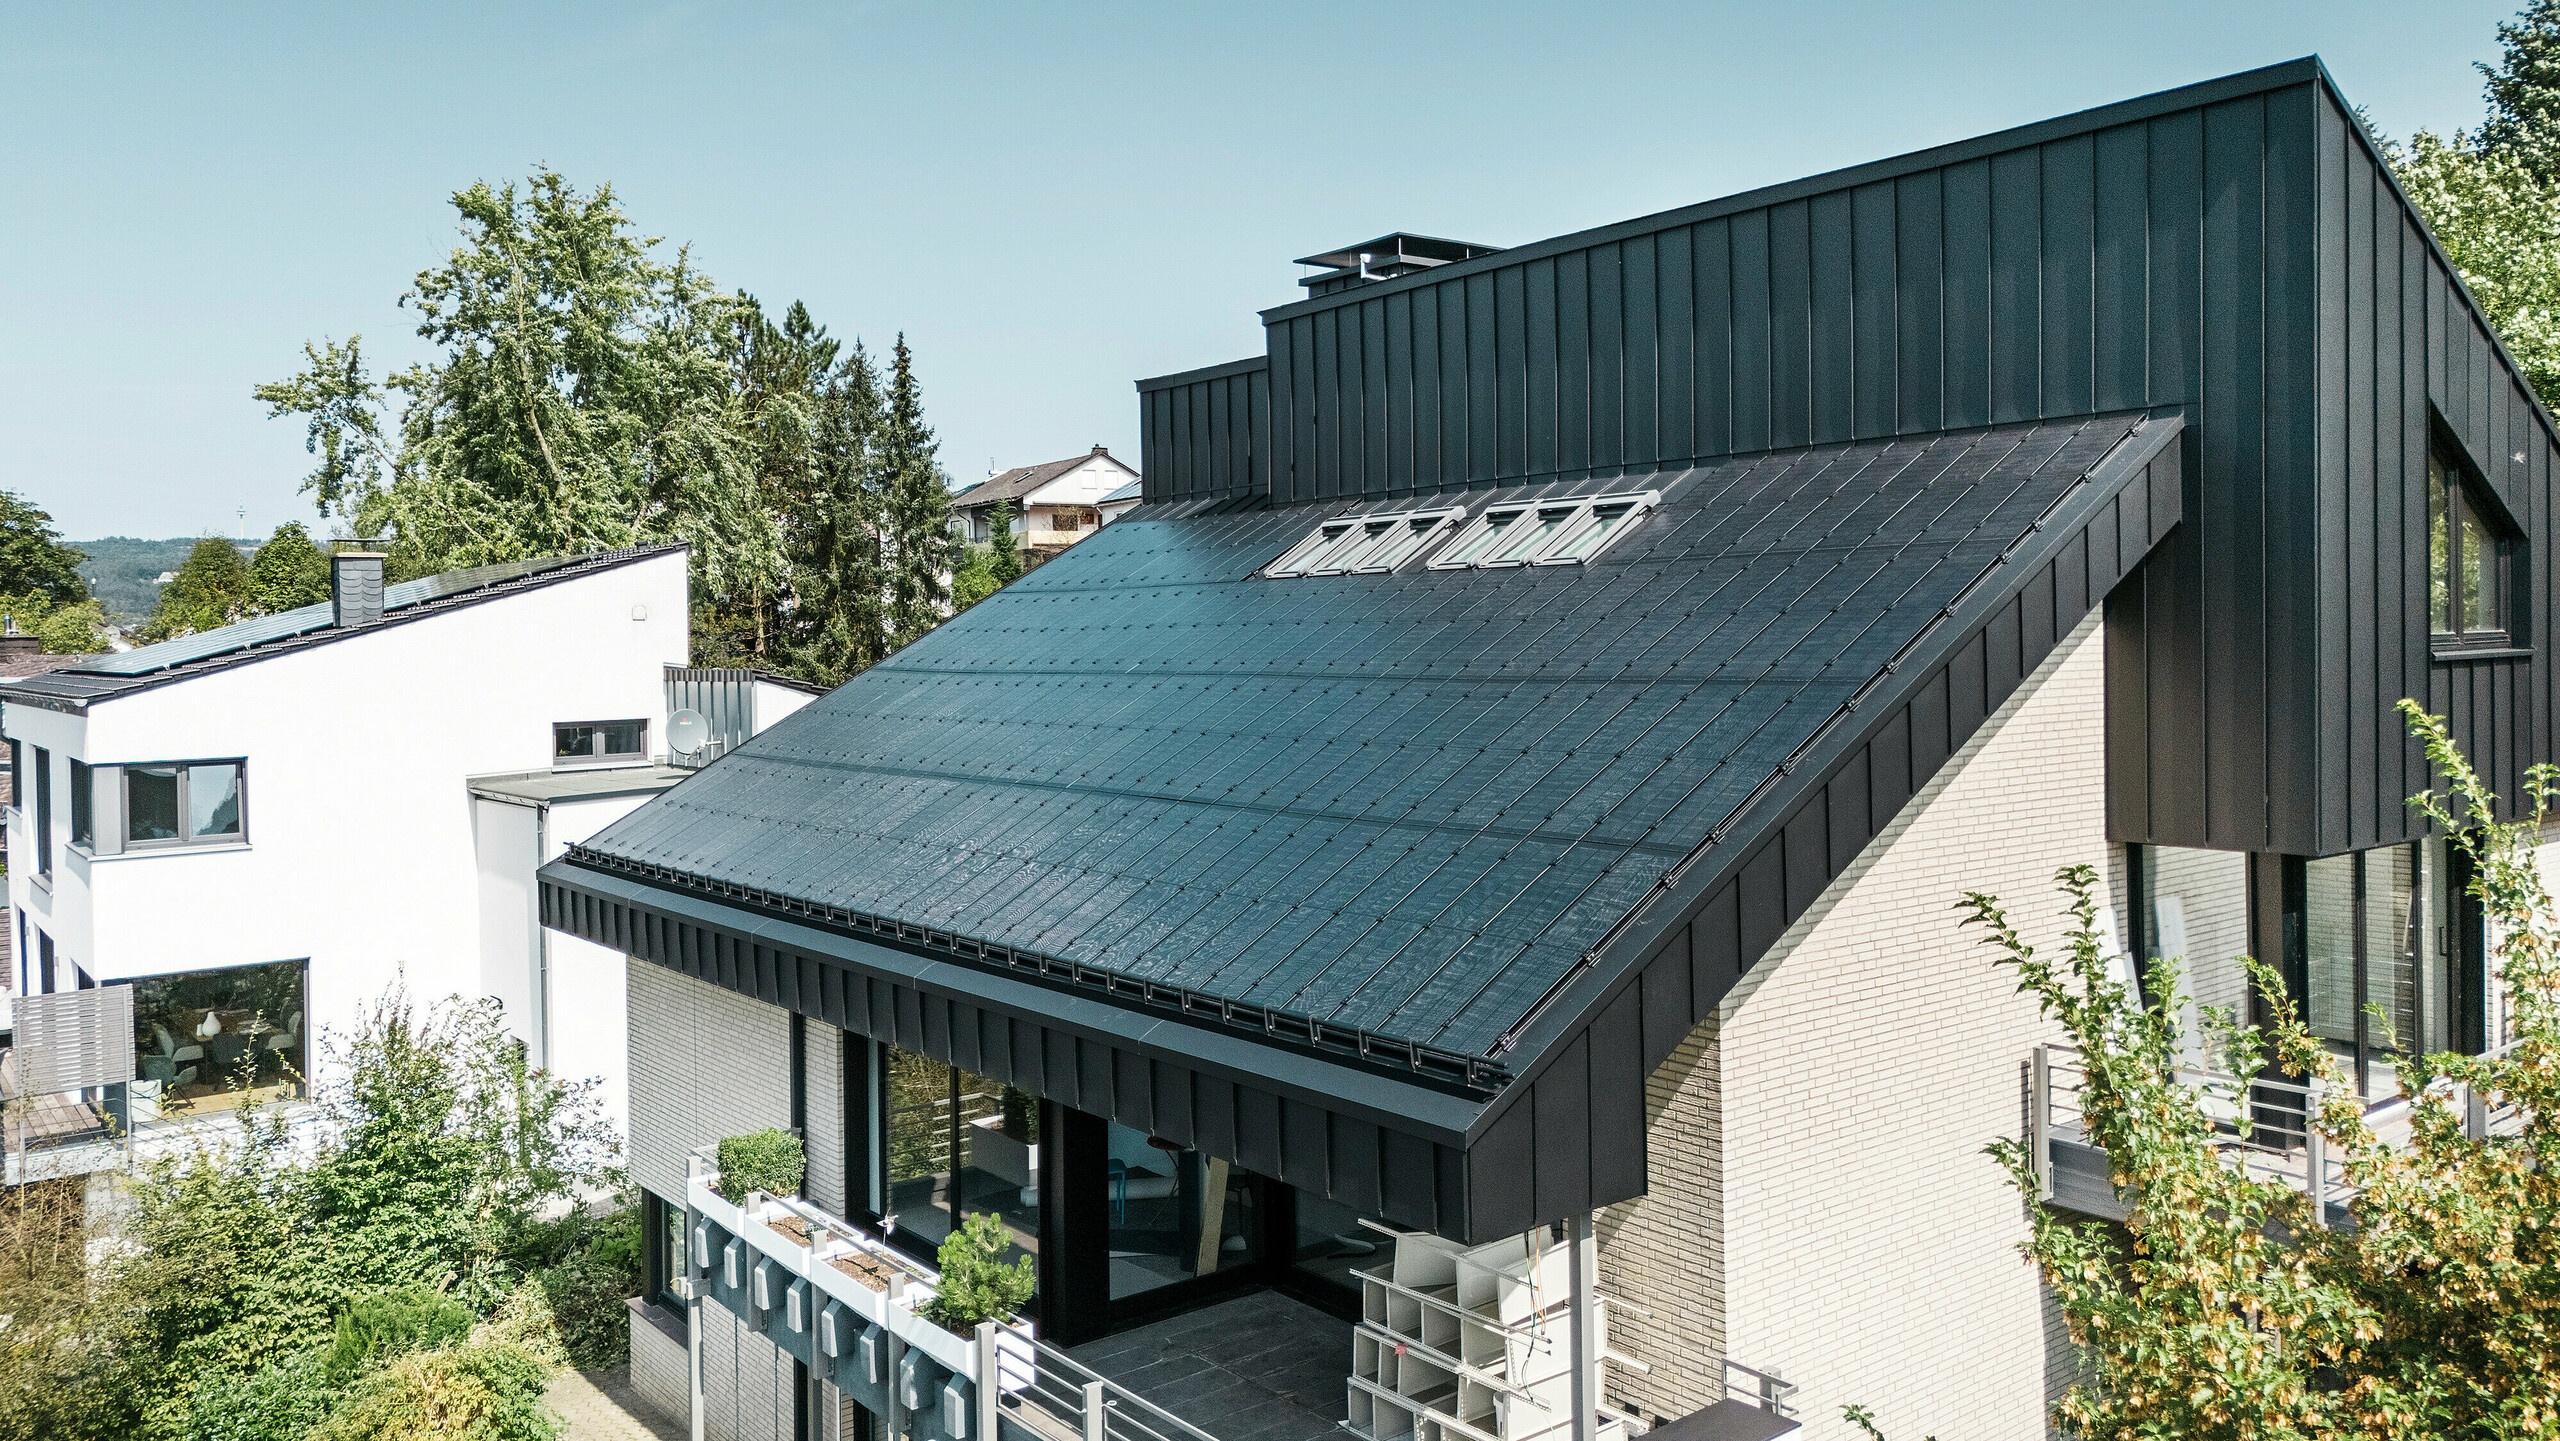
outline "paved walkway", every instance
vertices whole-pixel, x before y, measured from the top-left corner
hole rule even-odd
[[[1187,1313],[1073,1349],[1070,1355],[1221,1441],[1337,1441],[1345,1407],[1345,1376],[1351,1365],[1351,1325],[1277,1292],[1263,1291]]]
[[[686,1441],[683,1427],[661,1420],[629,1385],[627,1367],[603,1371],[559,1373],[546,1392],[546,1402],[566,1421],[566,1441]]]

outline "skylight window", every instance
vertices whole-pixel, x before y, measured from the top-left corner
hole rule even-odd
[[[1430,563],[1433,569],[1480,568],[1584,563],[1595,557],[1658,503],[1658,492],[1520,502],[1491,506],[1460,534],[1444,555]]]
[[[1263,572],[1269,578],[1301,576],[1391,572],[1464,518],[1462,509],[1346,517],[1325,521],[1315,533],[1302,540]]]

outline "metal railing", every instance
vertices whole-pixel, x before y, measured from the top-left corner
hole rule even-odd
[[[2343,1220],[2356,1191],[2345,1176],[2345,1160],[2309,1120],[2329,1099],[2324,1085],[2180,1067],[2171,1071],[2172,1080],[2190,1090],[2216,1127],[2215,1150],[2248,1177],[2281,1182],[2315,1200],[2315,1215],[2326,1226]],[[2034,1157],[2042,1199],[2056,1200],[2057,1146],[2076,1146],[2103,1155],[2088,1135],[2081,1102],[2089,1080],[2080,1048],[2065,1043],[2037,1047],[2030,1080],[2030,1110],[2038,1132]],[[2468,1134],[2477,1137],[2518,1134],[2526,1119],[2521,1108],[2439,1080],[2430,1090],[2454,1104]],[[2384,1144],[2407,1145],[2417,1103],[2410,1097],[2396,1096],[2366,1105],[2365,1125]],[[2486,1053],[2495,1058],[2513,1047],[2511,1042]]]

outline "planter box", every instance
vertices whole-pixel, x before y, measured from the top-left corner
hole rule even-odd
[[[913,1264],[839,1223],[829,1229],[855,1252],[879,1258],[893,1270],[909,1277],[902,1294],[896,1301],[834,1265],[833,1260],[767,1223],[785,1210],[769,1200],[753,1208],[732,1205],[714,1191],[709,1180],[697,1177],[688,1183],[688,1202],[702,1215],[758,1253],[811,1283],[821,1297],[837,1300],[867,1323],[875,1324],[958,1377],[973,1378],[976,1371],[975,1339],[955,1334],[916,1313],[934,1294],[932,1283],[915,1277]],[[1037,1378],[1036,1361],[1027,1324],[1018,1321],[1000,1331],[998,1341],[1001,1390],[1022,1391]]]

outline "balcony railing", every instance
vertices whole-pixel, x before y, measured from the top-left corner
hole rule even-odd
[[[2355,1190],[2345,1177],[2344,1160],[2307,1119],[2327,1101],[2321,1084],[2241,1077],[2207,1070],[2176,1068],[2172,1079],[2192,1092],[2217,1127],[2215,1150],[2247,1176],[2280,1182],[2314,1199],[2322,1225],[2351,1226]],[[2042,1199],[2103,1219],[2123,1220],[2128,1212],[2113,1186],[2106,1151],[2090,1142],[2080,1103],[2088,1082],[2085,1062],[2078,1047],[2057,1044],[2037,1047],[2031,1077],[2031,1112],[2038,1126],[2037,1171]],[[2525,1122],[2521,1109],[2439,1081],[2437,1090],[2456,1106],[2469,1135],[2516,1135]],[[2407,1144],[2415,1109],[2413,1099],[2396,1096],[2367,1105],[2366,1126],[2385,1144]]]
[[[707,1149],[688,1159],[687,1201],[699,1218],[688,1243],[703,1302],[720,1304],[872,1412],[890,1419],[893,1435],[912,1431],[925,1441],[1213,1441],[1206,1433],[1035,1338],[1025,1320],[986,1321],[964,1337],[921,1315],[941,1284],[938,1272],[879,1241],[862,1228],[799,1198],[749,1192],[744,1204],[732,1204],[718,1193],[719,1172]]]

